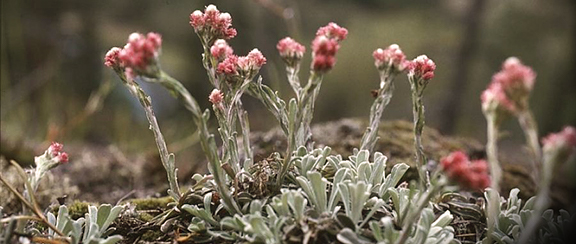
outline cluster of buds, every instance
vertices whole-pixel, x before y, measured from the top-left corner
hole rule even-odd
[[[151,77],[155,77],[159,71],[158,62],[158,58],[161,49],[162,39],[160,35],[154,32],[150,32],[146,35],[138,33],[133,33],[129,36],[127,44],[122,48],[114,47],[108,51],[105,57],[105,65],[118,70],[124,70],[126,75],[129,79],[133,79],[137,75],[143,75]]]
[[[482,190],[490,185],[490,180],[488,172],[488,166],[486,160],[478,160],[470,161],[467,155],[460,151],[456,151],[441,160],[441,165],[443,170],[451,180],[457,182],[462,187],[466,189],[477,190]]]
[[[534,84],[536,75],[534,71],[530,67],[523,65],[519,59],[514,57],[510,57],[502,64],[502,70],[495,74],[492,78],[492,80],[487,89],[483,92],[481,97],[482,101],[482,106],[484,111],[506,111],[515,114],[519,111],[524,110],[528,108],[528,98]]]
[[[219,63],[217,69],[217,73],[221,74],[226,76],[226,80],[230,82],[234,82],[238,79],[250,79],[254,78],[262,66],[266,63],[266,59],[258,49],[254,49],[249,52],[247,56],[243,56],[239,57],[233,54],[228,55],[223,61]]]
[[[215,40],[220,39],[231,39],[237,35],[236,29],[232,28],[232,19],[230,14],[226,13],[221,13],[215,6],[211,4],[206,7],[204,13],[199,10],[194,11],[190,16],[190,25],[193,27],[195,31],[204,42],[203,44],[206,46],[211,46]]]
[[[408,64],[408,68],[409,72],[407,76],[412,77],[416,80],[420,81],[427,82],[433,78],[434,78],[436,66],[433,60],[429,58],[425,55],[420,55],[410,62]]]
[[[45,154],[48,159],[52,159],[54,161],[58,163],[67,163],[68,161],[68,155],[67,153],[63,151],[63,145],[59,143],[53,141],[48,149],[49,150],[46,150]]]
[[[545,154],[551,154],[558,155],[559,161],[564,161],[568,159],[576,150],[576,129],[570,126],[566,126],[561,132],[549,134],[549,135],[542,139],[543,150]]]
[[[277,50],[279,51],[280,55],[287,65],[289,67],[294,67],[299,64],[303,56],[306,49],[303,45],[297,42],[293,38],[287,37],[278,42],[276,46]]]
[[[339,48],[339,42],[345,39],[348,33],[348,32],[345,28],[341,27],[336,24],[331,22],[326,26],[322,27],[317,31],[316,36],[312,43],[313,56],[313,60],[311,65],[312,70],[320,73],[329,71],[335,65],[336,61],[335,55]]]
[[[405,55],[397,44],[393,44],[388,47],[384,49],[379,48],[373,52],[373,56],[375,61],[375,65],[379,71],[383,71],[391,73],[399,73],[403,71],[408,65]]]

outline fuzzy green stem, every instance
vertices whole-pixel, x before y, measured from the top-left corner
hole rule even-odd
[[[502,170],[499,163],[498,156],[498,150],[497,145],[499,134],[499,128],[498,123],[494,115],[490,114],[486,114],[487,122],[488,126],[487,127],[487,139],[486,150],[488,162],[489,162],[492,179],[491,180],[491,188],[499,192],[500,186],[500,181],[502,177]]]
[[[425,189],[429,182],[427,176],[425,167],[427,163],[427,160],[423,150],[423,148],[421,140],[423,128],[424,128],[425,120],[424,112],[425,110],[422,99],[423,92],[427,83],[425,81],[417,80],[415,76],[410,76],[409,79],[411,87],[412,95],[413,114],[414,122],[414,132],[415,136],[414,143],[416,159],[416,167],[418,172],[420,185],[421,189]]]
[[[122,71],[116,70],[118,74],[127,88],[139,101],[145,111],[146,116],[154,135],[156,144],[159,152],[161,161],[167,173],[171,195],[177,202],[181,196],[177,180],[175,163],[173,159],[174,155],[169,153],[164,139],[152,108],[151,98],[146,94],[136,82],[127,78]]]
[[[384,110],[390,101],[393,94],[394,89],[394,85],[392,82],[395,76],[385,71],[380,71],[381,88],[379,90],[376,98],[371,107],[369,127],[365,131],[361,141],[360,149],[365,150],[372,151],[377,140],[378,130],[379,124]]]
[[[540,167],[542,156],[541,148],[539,142],[538,131],[537,124],[533,115],[529,108],[528,108],[521,111],[518,115],[518,120],[521,127],[524,133],[526,138],[526,142],[531,152],[533,157],[534,157],[532,161],[534,170],[532,171],[534,180],[538,180],[538,170],[535,169],[541,168]]]

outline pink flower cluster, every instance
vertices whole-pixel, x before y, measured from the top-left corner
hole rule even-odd
[[[304,46],[297,42],[293,39],[289,37],[287,37],[281,40],[280,40],[276,46],[277,50],[279,51],[280,55],[283,59],[287,61],[296,60],[300,60],[303,56],[306,49]]]
[[[498,83],[491,83],[488,87],[481,95],[482,107],[485,112],[493,108],[490,107],[493,106],[497,109],[501,107],[507,111],[514,113],[516,109],[515,105],[509,100],[505,93],[503,89],[502,84]]]
[[[211,4],[205,8],[204,14],[198,10],[194,11],[190,16],[190,24],[198,34],[202,37],[206,38],[207,41],[219,39],[231,39],[237,35],[236,29],[232,28],[232,19],[230,14],[226,13],[221,13],[215,6]],[[211,45],[211,42],[206,44]]]
[[[416,77],[416,79],[421,79],[427,81],[433,78],[434,78],[434,72],[436,68],[436,66],[433,60],[429,58],[425,55],[420,55],[413,60],[409,62],[408,66],[408,70],[409,70],[408,76]]]
[[[467,155],[460,151],[456,151],[441,160],[441,164],[442,168],[450,179],[456,182],[462,187],[466,189],[477,190],[482,190],[490,185],[490,178],[488,174],[488,166],[486,160],[480,160],[470,161]]]
[[[494,75],[492,79],[492,83],[500,83],[507,93],[511,93],[518,92],[527,93],[531,91],[535,82],[536,74],[530,67],[523,65],[519,59],[515,57],[510,57],[504,62],[502,66],[502,70]]]
[[[348,30],[340,26],[333,22],[330,22],[329,24],[323,27],[319,28],[316,34],[316,36],[325,36],[330,39],[334,39],[337,41],[341,41],[345,39],[348,33]]]
[[[222,62],[218,64],[217,72],[228,76],[239,75],[244,76],[244,78],[252,78],[260,69],[266,62],[266,59],[258,49],[253,49],[247,56],[243,56],[239,57],[232,54],[226,57]]]
[[[150,31],[146,36],[139,33],[133,33],[129,36],[127,44],[122,48],[114,47],[107,52],[104,63],[107,67],[116,68],[124,68],[127,77],[132,78],[134,77],[135,73],[146,72],[149,67],[156,64],[156,60],[159,54],[161,48],[162,40],[161,36],[158,34]]]
[[[129,37],[128,42],[120,52],[118,56],[124,66],[128,68],[132,68],[138,70],[145,70],[147,66],[153,63],[155,58],[158,56],[161,47],[162,41],[161,36],[156,33],[150,32],[145,36],[139,33],[132,33]]]
[[[558,150],[565,153],[566,155],[570,155],[576,151],[576,129],[571,126],[567,126],[560,132],[556,133],[552,133],[542,139],[543,150],[545,151]]]
[[[496,107],[501,107],[510,112],[515,113],[520,109],[524,109],[527,105],[527,98],[534,85],[536,74],[530,67],[523,65],[519,59],[515,57],[510,57],[502,64],[502,70],[495,74],[492,78],[492,80],[487,89],[483,92],[481,96],[483,108],[488,108],[493,102]]]
[[[318,30],[315,38],[312,43],[313,57],[312,65],[312,69],[317,72],[325,72],[331,69],[335,65],[336,61],[335,55],[339,48],[339,42],[345,39],[348,33],[348,31],[344,28],[339,26],[332,22],[326,26],[322,27]]]
[[[63,149],[63,145],[59,143],[53,141],[47,151],[48,153],[48,157],[53,159],[55,162],[62,163],[67,163],[69,159],[67,153],[62,151]]]
[[[406,60],[406,56],[405,55],[397,44],[393,44],[388,47],[384,49],[379,48],[373,52],[373,56],[375,60],[375,66],[380,70],[386,70],[391,67],[392,72],[401,72],[405,69],[408,64]]]
[[[218,39],[212,46],[210,49],[211,55],[220,61],[224,60],[227,57],[233,54],[233,50],[224,39]]]

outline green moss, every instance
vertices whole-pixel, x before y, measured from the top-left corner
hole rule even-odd
[[[150,222],[154,217],[154,216],[148,213],[144,212],[139,214],[139,219],[146,222]]]
[[[88,209],[90,205],[97,205],[86,202],[75,200],[72,204],[68,205],[67,205],[69,212],[70,217],[73,219],[77,219],[81,217],[84,217],[87,212],[88,214]]]
[[[163,197],[161,198],[154,198],[136,199],[132,199],[127,201],[131,203],[135,205],[136,205],[136,210],[149,210],[166,209],[168,204],[174,201],[171,197]]]

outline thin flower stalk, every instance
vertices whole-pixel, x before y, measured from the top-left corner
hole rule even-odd
[[[414,143],[416,159],[416,164],[421,188],[424,189],[429,182],[426,170],[424,166],[427,164],[427,159],[424,153],[421,138],[425,122],[425,118],[424,114],[425,110],[422,99],[424,91],[430,79],[434,78],[434,73],[436,66],[434,62],[425,55],[421,55],[409,63],[409,68],[408,79],[410,84],[412,95],[412,101],[414,124],[414,130],[415,138]]]
[[[138,99],[144,110],[151,129],[154,135],[157,148],[159,152],[161,161],[166,171],[170,189],[169,193],[175,200],[179,200],[180,196],[181,196],[179,187],[177,181],[177,171],[175,164],[174,155],[169,152],[152,107],[151,99],[141,88],[135,81],[128,78],[124,75],[124,72],[117,72],[123,83],[131,93],[134,96]]]
[[[530,151],[533,156],[533,161],[532,159],[534,169],[538,169],[540,167],[545,167],[540,165],[541,160],[542,158],[542,154],[541,147],[539,142],[538,129],[536,121],[529,107],[524,110],[518,112],[520,113],[517,115],[518,121],[524,133],[528,147]],[[533,179],[539,179],[538,170],[534,170],[533,174],[534,172]]]

